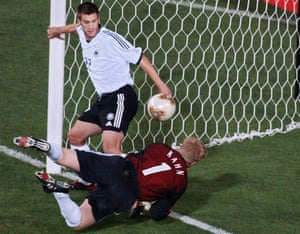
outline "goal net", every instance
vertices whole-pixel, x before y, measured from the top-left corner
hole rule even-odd
[[[108,28],[121,34],[135,45],[144,48],[144,52],[155,66],[161,77],[173,91],[177,105],[177,112],[173,120],[162,122],[151,120],[147,114],[146,105],[148,98],[158,91],[138,66],[132,65],[131,70],[139,100],[138,112],[131,124],[123,146],[125,152],[139,149],[152,142],[159,141],[178,144],[188,135],[193,135],[203,140],[209,147],[227,142],[260,136],[272,135],[276,133],[284,133],[300,127],[300,101],[295,99],[294,93],[297,76],[296,58],[297,50],[297,15],[259,1],[227,0],[220,1],[210,0],[180,1],[170,0],[152,1],[124,0],[116,1],[104,0],[92,1],[99,5],[101,24]],[[80,115],[96,100],[97,96],[88,76],[82,59],[80,45],[76,34],[65,36],[64,99],[64,113],[63,136],[66,137],[68,131]],[[67,1],[66,23],[74,23],[76,19],[76,10],[81,1]],[[101,136],[88,140],[92,148],[101,150]]]

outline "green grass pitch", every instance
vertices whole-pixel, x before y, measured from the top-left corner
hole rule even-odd
[[[201,164],[191,169],[189,176],[189,185],[187,191],[174,207],[174,211],[204,222],[232,233],[273,233],[280,234],[300,232],[300,205],[299,201],[300,185],[300,148],[299,144],[300,134],[299,129],[286,134],[277,134],[273,136],[226,144],[210,148],[208,156]],[[48,57],[49,51],[46,31],[49,21],[50,1],[23,1],[11,0],[6,2],[0,10],[1,19],[0,24],[0,59],[0,146],[5,146],[14,150],[18,150],[12,143],[12,138],[23,133],[45,138],[47,129],[47,97]],[[7,156],[4,151],[0,151],[0,233],[74,233],[66,226],[55,201],[51,195],[43,193],[40,185],[34,176],[34,171],[39,169],[21,161]],[[111,216],[98,225],[84,231],[82,233],[131,233],[192,233],[209,233],[202,230],[169,217],[161,222],[153,222],[146,217],[131,221],[125,213],[120,216]],[[34,158],[44,161],[44,156],[37,152],[24,150],[23,152]],[[80,203],[85,196],[85,192],[72,192],[71,196]]]

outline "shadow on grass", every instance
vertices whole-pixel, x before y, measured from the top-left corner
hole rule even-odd
[[[182,210],[187,214],[203,207],[208,201],[212,195],[212,194],[217,193],[221,191],[227,190],[242,183],[242,179],[240,175],[235,173],[226,173],[218,176],[212,179],[206,180],[200,177],[193,177],[189,178],[189,182],[187,190],[185,193],[183,198],[178,207]]]

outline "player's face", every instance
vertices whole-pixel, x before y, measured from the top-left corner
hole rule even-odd
[[[93,14],[88,14],[90,15],[85,14],[81,14],[81,16],[80,23],[82,27],[85,34],[87,40],[91,40],[92,39],[96,36],[99,31],[99,22],[100,24],[99,16],[95,13]]]

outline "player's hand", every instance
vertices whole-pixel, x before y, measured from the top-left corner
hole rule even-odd
[[[144,212],[145,211],[149,211],[151,207],[154,202],[144,201],[136,201],[132,207],[131,208],[129,215],[130,218],[136,218],[142,216],[143,216]]]
[[[140,201],[142,202],[139,202],[139,206],[143,206],[143,208],[145,211],[149,211],[151,207],[153,202],[144,201]]]
[[[171,99],[173,97],[172,92],[168,87],[168,86],[164,84],[159,87],[158,88],[158,92],[165,95],[165,97]]]
[[[63,40],[64,40],[64,38],[61,34],[60,32],[60,28],[58,27],[49,26],[47,30],[47,33],[48,39],[57,38]]]
[[[132,207],[131,208],[129,215],[130,218],[136,218],[143,215],[144,207],[140,205],[140,201],[139,203],[137,199],[136,201]]]

